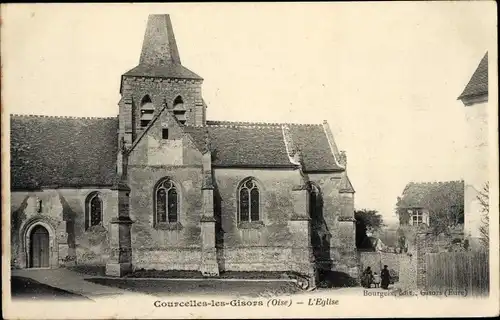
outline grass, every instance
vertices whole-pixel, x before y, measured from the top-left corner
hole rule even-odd
[[[159,296],[172,296],[196,294],[199,295],[223,295],[235,297],[270,297],[278,295],[289,295],[301,291],[293,282],[272,281],[278,279],[291,279],[292,275],[286,272],[258,272],[226,271],[220,273],[219,279],[238,279],[242,281],[227,282],[221,281],[201,280],[205,278],[199,271],[179,270],[152,270],[138,269],[122,278],[97,278],[105,276],[105,266],[79,266],[71,266],[67,269],[83,274],[96,277],[85,280],[94,283],[114,287],[134,292],[144,293]],[[269,281],[255,282],[249,282],[248,279],[260,279]],[[195,281],[177,281],[174,279],[199,279]],[[136,280],[132,278],[149,278],[153,280]],[[167,279],[163,281],[157,278]]]
[[[139,280],[119,278],[114,279],[108,278],[94,278],[86,280],[94,283],[114,287],[134,292],[146,293],[156,296],[184,296],[195,295],[210,296],[215,295],[235,298],[242,297],[269,297],[279,295],[289,295],[301,291],[293,282],[279,282],[270,280],[261,282],[249,282],[244,280],[227,282],[221,281],[202,280],[198,281],[164,280]]]
[[[160,278],[167,279],[205,279],[201,272],[193,270],[172,270],[138,269],[127,275],[121,279],[129,279],[126,281],[133,281],[130,278],[147,278],[156,279]],[[232,279],[249,280],[256,279],[272,281],[278,279],[295,279],[299,274],[291,272],[267,271],[222,271],[218,278],[221,279]],[[320,279],[316,286],[320,288],[336,288],[355,287],[359,286],[358,281],[345,273],[332,271],[323,271],[320,275]],[[69,267],[68,269],[90,276],[105,276],[105,266],[85,266],[80,265]],[[276,294],[280,294],[280,289],[277,289]]]
[[[338,272],[334,271],[325,270],[320,273],[320,280],[317,287],[324,288],[328,288],[351,287],[355,287],[359,286],[357,279],[352,278],[347,274],[342,272]]]
[[[128,274],[123,278],[159,278],[172,279],[176,278],[185,279],[201,279],[205,278],[199,271],[191,270],[166,270],[144,269],[138,269]],[[225,279],[240,279],[244,280],[251,279],[289,279],[293,278],[293,274],[289,272],[269,271],[222,271],[218,278]],[[105,271],[105,266],[83,265],[65,267],[69,270],[82,274],[92,276],[106,276]]]
[[[199,279],[206,278],[199,271],[179,270],[157,270],[153,269],[147,270],[143,269],[139,269],[127,275],[126,277],[131,278],[178,278],[187,279],[194,278]],[[282,272],[250,271],[249,272],[243,271],[222,271],[218,278],[225,279],[285,279],[289,278],[286,272]]]
[[[66,267],[66,269],[82,274],[92,276],[105,276],[105,266],[85,265],[77,265],[75,266],[70,266]]]

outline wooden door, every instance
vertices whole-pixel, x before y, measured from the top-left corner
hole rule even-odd
[[[36,226],[32,232],[31,237],[31,242],[30,259],[31,263],[30,267],[33,268],[49,267],[49,234],[47,230],[42,226]]]

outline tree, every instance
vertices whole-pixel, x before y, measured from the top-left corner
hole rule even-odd
[[[449,229],[457,226],[464,223],[464,206],[462,203],[458,204],[453,204],[446,201],[439,201],[440,199],[429,204],[429,208],[430,222],[431,230],[436,234],[444,233],[448,233]]]
[[[379,230],[384,225],[382,216],[375,210],[361,209],[363,210],[355,210],[356,228],[356,248],[363,248],[367,235],[367,231],[371,231],[371,232]]]
[[[482,224],[479,229],[480,233],[480,240],[484,247],[489,247],[489,184],[490,183],[486,182],[482,190],[478,193],[477,198],[480,204],[483,217],[482,218]]]

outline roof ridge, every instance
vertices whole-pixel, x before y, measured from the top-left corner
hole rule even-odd
[[[119,116],[105,117],[94,117],[96,116],[90,117],[69,116],[63,115],[58,116],[50,115],[46,115],[26,114],[10,114],[11,117],[28,118],[46,118],[67,119],[115,119]]]
[[[488,94],[488,51],[485,54],[477,65],[465,87],[460,95],[457,99],[461,100],[481,95]]]
[[[144,128],[142,132],[134,141],[130,147],[126,151],[128,156],[130,154],[142,139],[164,111],[167,110],[167,104],[164,98],[162,109],[150,120],[150,121],[148,125]]]
[[[286,152],[288,156],[290,163],[297,165],[302,166],[301,160],[301,153],[299,149],[295,144],[293,140],[292,136],[289,131],[290,130],[288,126],[286,125],[282,125],[281,127],[284,145],[285,145]]]
[[[337,166],[346,170],[346,166],[341,164],[339,161],[338,156],[340,159],[340,152],[334,138],[333,133],[332,133],[328,123],[325,119],[321,125],[324,133],[327,139],[328,144],[330,149],[330,151]]]
[[[205,126],[214,127],[272,127],[280,127],[284,125],[301,126],[320,126],[323,124],[315,124],[297,123],[275,122],[250,122],[236,121],[214,120],[207,120]]]
[[[432,181],[423,181],[419,182],[411,181],[407,184],[409,185],[411,184],[424,185],[437,184],[454,183],[460,183],[464,181],[463,179],[457,179],[459,180],[454,180],[436,181],[438,180]]]

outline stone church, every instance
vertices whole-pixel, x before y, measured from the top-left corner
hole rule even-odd
[[[320,270],[332,270],[352,274],[356,268],[354,208],[354,191],[346,172],[346,154],[339,150],[327,122],[316,124],[254,123],[206,120],[207,107],[201,94],[202,78],[182,65],[169,15],[149,15],[139,65],[121,75],[119,115],[112,118],[87,118],[17,115],[11,115],[11,268],[54,268],[71,265],[105,265],[107,275],[121,276],[137,269],[176,270],[198,270],[205,276],[216,276],[225,271],[287,271],[302,274],[314,282]]]

